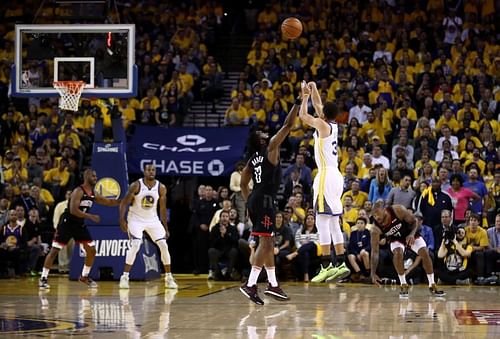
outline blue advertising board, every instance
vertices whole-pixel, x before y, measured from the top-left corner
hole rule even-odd
[[[157,126],[150,126],[138,125],[132,137],[128,142],[127,149],[128,168],[131,173],[142,173],[145,164],[152,163],[156,166],[157,174],[162,175],[185,176],[229,176],[234,169],[234,164],[242,158],[249,131],[249,127],[195,128],[165,128]]]

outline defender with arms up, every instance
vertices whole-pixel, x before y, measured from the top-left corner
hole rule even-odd
[[[259,131],[253,132],[250,137],[250,145],[255,151],[242,172],[240,185],[243,198],[248,202],[249,215],[253,225],[252,235],[261,237],[255,254],[251,272],[248,281],[240,287],[240,291],[256,304],[263,305],[264,301],[259,297],[256,282],[263,266],[265,266],[269,283],[264,293],[275,297],[281,300],[289,300],[288,296],[280,288],[276,278],[274,256],[274,240],[276,200],[276,196],[281,180],[281,166],[279,157],[280,146],[290,132],[297,114],[300,100],[296,100],[282,127],[270,140],[266,148],[267,135]],[[253,179],[253,189],[250,195],[249,182]]]

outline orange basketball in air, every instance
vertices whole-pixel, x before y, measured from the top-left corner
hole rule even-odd
[[[281,30],[284,37],[291,40],[298,38],[302,33],[303,28],[302,24],[300,20],[294,17],[290,17],[286,19],[283,22],[281,26]]]

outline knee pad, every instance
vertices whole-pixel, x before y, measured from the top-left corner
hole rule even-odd
[[[165,239],[161,239],[156,241],[157,244],[160,249],[161,255],[161,259],[164,265],[170,265],[171,263],[171,258],[169,252],[167,243]]]
[[[318,230],[319,236],[319,241],[320,245],[324,246],[325,245],[330,245],[332,240],[331,239],[329,223],[329,219],[332,217],[328,215],[317,215],[316,218],[316,225]]]
[[[128,265],[133,265],[134,262],[138,251],[139,251],[140,247],[141,247],[142,241],[141,239],[133,239],[132,238],[130,247],[126,255],[126,258],[125,263]]]
[[[329,227],[330,231],[331,239],[332,240],[334,245],[343,244],[344,242],[344,238],[341,229],[340,224],[340,220],[339,216],[331,216],[329,222]]]

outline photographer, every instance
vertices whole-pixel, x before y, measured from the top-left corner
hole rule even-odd
[[[437,270],[437,275],[439,279],[448,284],[467,285],[471,284],[471,271],[468,265],[468,258],[470,258],[473,250],[472,246],[467,244],[467,241],[465,237],[466,233],[464,228],[460,227],[454,233],[453,229],[445,230],[438,253],[438,260],[443,259],[444,265],[441,265]]]

